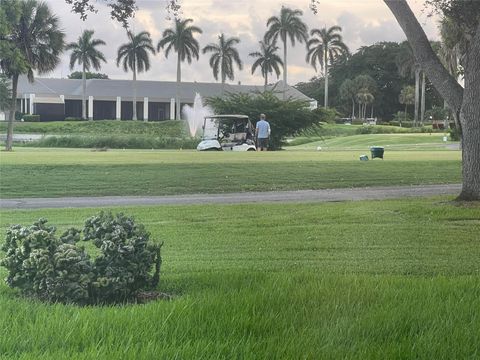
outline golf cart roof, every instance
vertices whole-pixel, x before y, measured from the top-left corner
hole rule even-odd
[[[207,116],[204,118],[215,119],[248,119],[248,116],[246,115],[234,115],[230,114],[228,115],[215,115]]]

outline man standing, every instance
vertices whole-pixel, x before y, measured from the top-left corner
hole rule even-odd
[[[268,142],[271,131],[269,123],[264,119],[266,118],[265,114],[261,114],[260,119],[256,124],[257,149],[257,151],[267,151],[268,146]]]

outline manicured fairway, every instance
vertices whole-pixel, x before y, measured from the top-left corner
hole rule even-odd
[[[385,160],[377,159],[366,162],[359,162],[360,151],[317,152],[313,151],[285,151],[262,153],[242,153],[179,151],[121,151],[93,152],[88,150],[48,149],[18,149],[12,153],[0,152],[0,169],[2,174],[0,193],[2,198],[31,197],[129,195],[170,195],[174,194],[313,189],[349,187],[457,183],[461,181],[460,151],[385,151]]]
[[[480,353],[480,274],[478,236],[480,228],[480,209],[478,205],[463,206],[448,203],[449,198],[360,202],[350,203],[211,206],[141,207],[122,209],[144,223],[156,241],[164,241],[162,277],[160,289],[176,295],[174,301],[150,303],[146,305],[102,308],[78,308],[73,306],[41,304],[17,297],[14,291],[0,283],[0,357],[7,359],[271,359],[452,359],[477,359]],[[71,226],[80,227],[84,219],[98,211],[90,209],[37,210],[0,212],[1,239],[8,224],[18,223],[27,224],[40,217],[46,217],[61,230]],[[1,268],[0,277],[6,272]]]
[[[307,143],[300,145],[288,147],[289,150],[313,150],[320,146],[324,150],[361,150],[368,151],[371,146],[383,146],[387,150],[449,150],[453,146],[458,146],[458,142],[444,141],[445,133],[436,133],[402,134],[371,134],[359,135],[336,137]]]

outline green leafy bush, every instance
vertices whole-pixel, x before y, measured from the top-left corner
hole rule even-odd
[[[317,122],[323,122],[327,123],[334,124],[336,119],[339,115],[335,109],[331,108],[324,109],[326,108],[322,107],[321,107],[316,109],[312,110],[312,112],[317,118]]]
[[[23,115],[23,120],[26,122],[40,122],[40,115]]]
[[[133,218],[120,214],[114,215],[102,212],[86,220],[83,232],[85,238],[81,239],[81,232],[74,228],[69,229],[58,238],[55,236],[56,228],[52,226],[47,226],[47,219],[41,219],[28,228],[16,224],[8,229],[5,243],[1,249],[7,254],[0,262],[9,271],[6,281],[9,286],[19,289],[24,295],[50,302],[75,303],[80,305],[93,304],[119,303],[133,300],[140,290],[150,289],[158,285],[161,264],[160,251],[161,245],[149,245],[149,234],[141,224],[136,224]],[[80,241],[91,241],[98,249],[100,253],[93,261],[82,245],[78,246]],[[155,273],[151,275],[152,267],[155,267]]]
[[[195,149],[199,142],[197,138],[183,138],[157,137],[138,135],[115,135],[94,136],[92,135],[83,136],[79,135],[67,136],[50,136],[34,141],[30,142],[25,146],[40,147],[80,148],[98,148],[121,149]]]
[[[449,110],[442,107],[436,106],[434,105],[433,107],[425,112],[425,119],[431,120],[442,120],[446,119],[450,112]]]
[[[450,140],[451,139],[453,141],[460,141],[462,136],[460,129],[461,128],[453,127],[449,129]]]

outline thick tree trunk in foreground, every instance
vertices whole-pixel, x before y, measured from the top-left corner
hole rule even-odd
[[[465,64],[465,87],[462,106],[460,113],[460,122],[462,134],[462,162],[463,184],[461,193],[459,199],[466,200],[475,199],[480,200],[480,26],[478,28]]]
[[[15,118],[16,106],[16,102],[18,82],[19,75],[13,75],[12,80],[12,96],[9,117],[8,122],[7,137],[5,145],[5,150],[8,151],[12,151],[13,141],[13,130]]]
[[[465,73],[465,90],[460,86],[454,77],[449,74],[433,51],[429,42],[422,28],[405,0],[384,0],[396,18],[407,37],[417,61],[432,83],[440,93],[454,113],[460,112],[460,122],[462,133],[462,171],[463,177],[462,190],[458,200],[480,200],[480,74],[480,25],[476,30],[475,35],[472,39],[466,56]]]

